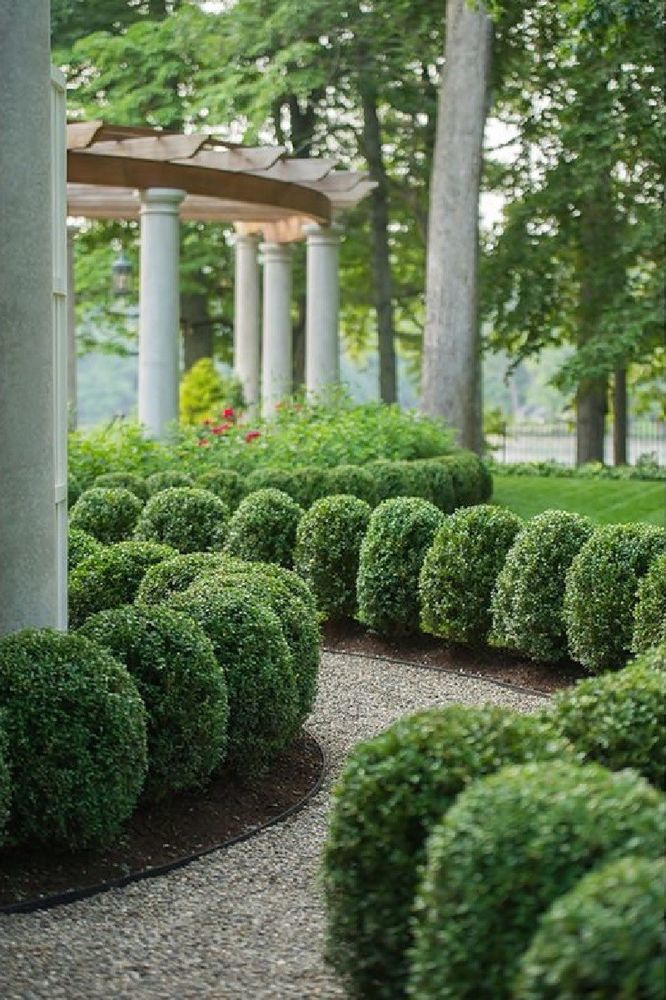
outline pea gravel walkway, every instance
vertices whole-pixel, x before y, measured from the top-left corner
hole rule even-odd
[[[247,841],[212,855],[177,872],[50,911],[0,917],[0,996],[5,1000],[59,1000],[117,1000],[123,998],[254,1000],[303,1000],[344,997],[344,993],[320,957],[324,919],[317,887],[319,856],[326,826],[327,789],[351,746],[381,730],[399,716],[424,707],[459,702],[472,705],[490,702],[530,712],[543,701],[539,696],[515,692],[489,682],[354,655],[324,653],[319,698],[309,727],[327,750],[331,768],[325,788],[299,815]]]

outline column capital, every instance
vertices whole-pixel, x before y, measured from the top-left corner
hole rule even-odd
[[[180,205],[185,197],[187,192],[181,189],[167,188],[157,188],[148,188],[140,191],[141,209],[141,214],[148,212],[160,212],[174,214],[178,213]]]
[[[248,233],[234,232],[232,239],[233,246],[255,247],[259,246],[260,237],[258,233]]]
[[[335,221],[327,225],[312,222],[304,224],[302,228],[309,244],[328,245],[338,246],[342,235],[343,226]]]
[[[291,262],[293,254],[293,245],[288,243],[268,242],[263,242],[259,244],[260,260],[262,264],[273,262]]]

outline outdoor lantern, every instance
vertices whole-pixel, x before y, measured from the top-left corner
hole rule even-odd
[[[113,261],[112,268],[112,289],[114,296],[121,297],[129,295],[131,290],[131,284],[132,266],[130,261],[121,250]]]

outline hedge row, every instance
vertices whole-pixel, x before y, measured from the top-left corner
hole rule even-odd
[[[300,577],[281,567],[241,561],[219,553],[177,554],[166,545],[135,541],[103,547],[82,560],[72,573],[73,619],[80,631],[66,635],[49,630],[26,630],[0,639],[0,842],[5,834],[11,844],[24,842],[68,850],[103,845],[116,837],[140,798],[154,800],[204,784],[225,765],[241,775],[261,772],[292,742],[310,711],[316,692],[319,655],[318,618],[311,595]]]
[[[402,720],[353,751],[336,786],[323,863],[324,890],[328,917],[327,955],[354,995],[393,1000],[407,995],[424,1000],[447,998],[525,998],[593,995],[660,996],[664,944],[658,930],[664,899],[663,869],[654,862],[663,851],[665,753],[659,739],[666,699],[666,646],[613,675],[587,680],[559,697],[548,710],[531,717],[494,707],[433,709]],[[597,947],[608,933],[614,947]],[[641,895],[651,876],[658,884]]]

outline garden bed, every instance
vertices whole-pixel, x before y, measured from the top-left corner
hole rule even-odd
[[[141,806],[133,815],[120,841],[105,850],[84,851],[74,854],[47,854],[37,849],[5,848],[0,859],[0,910],[31,909],[77,899],[111,886],[117,886],[174,868],[197,856],[248,836],[294,811],[316,792],[323,777],[324,763],[322,751],[314,738],[305,733],[287,750],[277,757],[273,768],[261,778],[241,780],[225,771],[202,792],[188,792],[173,796],[158,804]]]

